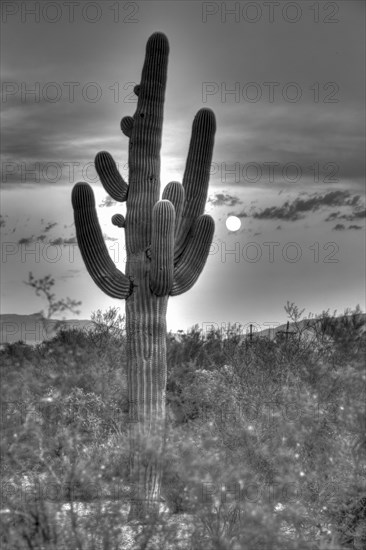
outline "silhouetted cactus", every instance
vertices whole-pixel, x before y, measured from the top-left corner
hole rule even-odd
[[[143,520],[149,513],[158,511],[161,477],[159,455],[162,451],[163,437],[159,430],[164,424],[165,412],[166,364],[166,314],[168,297],[178,295],[190,289],[198,278],[207,259],[214,232],[214,223],[211,217],[204,214],[216,126],[214,113],[209,109],[200,109],[194,119],[188,157],[182,184],[173,181],[167,185],[160,201],[160,152],[169,47],[166,35],[155,32],[148,40],[140,85],[134,90],[139,99],[134,117],[124,117],[121,122],[121,130],[129,139],[129,184],[123,180],[111,155],[104,151],[96,155],[95,166],[104,188],[115,201],[127,201],[126,218],[118,214],[112,217],[113,224],[125,228],[126,256],[126,276],[116,268],[108,253],[97,218],[92,188],[87,183],[76,183],[72,193],[77,239],[87,270],[99,288],[111,297],[126,299],[126,323],[131,445],[130,471],[135,490],[129,517]],[[155,441],[154,453],[146,453],[146,435]]]

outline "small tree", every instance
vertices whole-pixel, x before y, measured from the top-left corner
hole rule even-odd
[[[34,288],[37,296],[43,295],[47,299],[48,305],[47,315],[43,310],[40,312],[44,318],[50,319],[56,313],[68,310],[78,315],[80,311],[76,309],[83,302],[79,301],[73,300],[68,297],[65,299],[56,300],[55,295],[51,290],[55,283],[55,279],[50,275],[48,275],[43,278],[35,279],[31,271],[29,274],[28,281],[24,281],[25,284]]]

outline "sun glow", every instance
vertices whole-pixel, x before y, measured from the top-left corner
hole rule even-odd
[[[236,216],[229,216],[226,220],[226,226],[229,231],[235,231],[239,230],[241,226],[241,222],[239,218]]]

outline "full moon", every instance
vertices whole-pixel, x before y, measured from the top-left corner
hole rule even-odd
[[[226,220],[226,226],[229,231],[236,231],[241,227],[241,223],[240,219],[236,216],[229,216]]]

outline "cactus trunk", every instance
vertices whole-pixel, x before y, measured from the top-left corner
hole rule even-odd
[[[141,258],[130,266],[134,279],[134,291],[126,302],[127,359],[130,414],[130,481],[132,488],[132,498],[129,519],[145,520],[149,517],[155,517],[159,510],[161,471],[160,465],[163,441],[163,434],[158,430],[165,425],[165,395],[167,366],[166,361],[166,315],[168,296],[156,296],[150,291],[148,274],[150,266],[143,252]],[[153,444],[153,450],[147,447]]]
[[[127,352],[130,418],[130,482],[132,486],[132,498],[129,518],[144,521],[158,513],[161,478],[161,457],[164,447],[166,366],[166,314],[168,297],[182,294],[192,287],[202,271],[208,256],[214,232],[214,222],[204,211],[207,194],[216,125],[214,113],[209,109],[202,109],[195,115],[183,182],[170,182],[165,188],[160,201],[160,154],[169,44],[164,33],[154,33],[148,40],[140,85],[135,87],[138,102],[134,117],[124,117],[121,122],[121,130],[129,139],[129,183],[123,180],[111,155],[103,151],[96,155],[95,166],[104,187],[113,199],[127,204],[126,217],[116,213],[112,218],[112,224],[124,229],[127,254],[126,275],[117,269],[110,258],[97,217],[93,192],[88,184],[80,182],[75,185],[72,194],[77,241],[88,272],[102,291],[113,298],[126,300]]]

